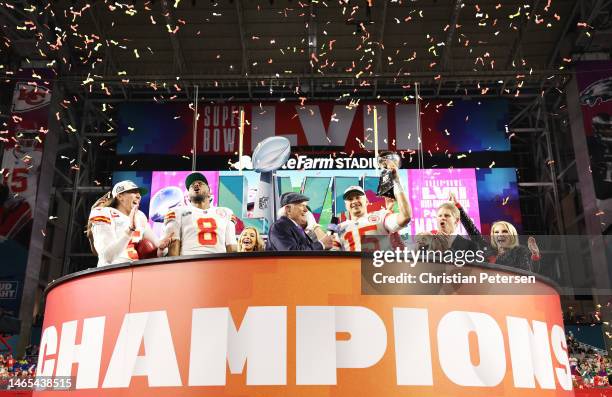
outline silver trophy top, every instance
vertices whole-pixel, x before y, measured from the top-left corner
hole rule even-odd
[[[393,152],[384,152],[380,153],[377,159],[378,164],[379,168],[387,168],[387,163],[389,162],[393,162],[399,169],[399,167],[401,163],[401,159],[399,155],[397,153]]]
[[[279,136],[267,138],[260,142],[253,151],[252,160],[254,170],[259,173],[272,172],[282,167],[288,159],[291,153],[291,147],[290,142],[287,138]]]

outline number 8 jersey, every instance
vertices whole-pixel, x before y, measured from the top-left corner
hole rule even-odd
[[[390,247],[389,235],[396,232],[401,229],[397,222],[397,215],[387,210],[383,209],[363,216],[357,219],[347,220],[339,224],[338,228],[339,232],[333,243],[333,249],[347,251],[364,251],[371,252],[377,250],[384,250]]]
[[[223,207],[212,207],[206,210],[201,209],[193,206],[182,206],[171,209],[166,215],[164,219],[166,234],[173,233],[173,239],[181,240],[181,255],[194,255],[212,253],[223,253],[227,252],[226,245],[236,245],[236,239],[234,215],[230,209]]]

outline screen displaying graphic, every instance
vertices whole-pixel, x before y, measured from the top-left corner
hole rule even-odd
[[[489,235],[491,226],[495,222],[499,220],[507,221],[514,225],[520,235],[522,228],[522,220],[516,171],[514,168],[483,168],[485,169],[475,169],[477,186],[481,231],[483,235]]]
[[[362,154],[374,149],[374,106],[377,110],[379,150],[413,151],[418,149],[416,105],[412,103],[371,102],[367,103],[309,102],[306,106],[297,102],[275,103],[263,103],[258,105],[237,103],[220,105],[200,104],[197,128],[197,155],[234,156],[238,150],[240,108],[245,110],[244,154],[250,155],[257,144],[266,138],[273,136],[283,136],[290,140],[295,152],[324,153],[347,153]],[[510,151],[510,145],[506,132],[509,111],[506,99],[491,99],[478,101],[423,101],[420,108],[423,151],[428,153],[498,151]],[[189,155],[192,149],[193,111],[186,103],[125,103],[117,105],[118,134],[117,155],[170,155]]]
[[[149,219],[155,232],[160,236],[163,231],[163,225],[164,217],[169,210],[174,207],[183,205],[189,202],[187,190],[185,184],[185,179],[192,171],[163,171],[161,172],[153,172],[150,193]],[[200,172],[207,178],[211,193],[212,205],[217,206],[219,200],[216,200],[218,191],[218,176],[219,172],[215,171]]]
[[[424,231],[428,231],[436,228],[436,208],[443,202],[448,200],[450,192],[454,192],[477,226],[480,226],[475,173],[474,169],[400,170],[400,178],[413,207],[413,219],[404,232],[412,235]],[[384,208],[384,199],[376,196],[379,177],[377,170],[346,170],[338,177],[338,171],[324,170],[311,170],[309,171],[278,171],[277,178],[280,194],[290,191],[303,193],[310,198],[309,205],[318,221],[323,227],[327,227],[332,217],[337,216],[344,220],[348,216],[342,197],[344,191],[348,186],[355,185],[363,186],[369,201],[369,212]],[[265,233],[266,229],[259,219],[253,219],[253,209],[260,175],[252,171],[243,172],[241,177],[237,171],[222,171],[220,172],[203,172],[209,181],[214,205],[229,207],[240,219],[246,219],[248,224],[258,226]],[[161,171],[152,173],[151,200],[149,218],[157,232],[161,233],[164,215],[171,208],[188,202],[184,181],[189,172],[184,171],[176,172]]]
[[[427,170],[409,169],[408,176],[410,197],[413,213],[413,218],[410,224],[411,234],[430,231],[437,228],[437,208],[449,199],[450,194],[453,193],[465,211],[473,220],[475,225],[480,229],[480,217],[478,207],[478,194],[474,169],[431,169]],[[461,226],[459,234],[466,235],[465,229]]]
[[[478,169],[400,169],[401,182],[407,193],[413,209],[413,218],[401,234],[410,235],[437,228],[436,209],[453,192],[475,224],[485,235],[489,233],[490,225],[497,220],[507,220],[521,230],[521,221],[515,170],[507,168]],[[276,173],[279,195],[288,191],[301,192],[310,198],[309,205],[319,223],[326,229],[333,215],[346,220],[346,210],[342,196],[345,189],[352,185],[361,185],[364,189],[369,202],[368,211],[375,211],[384,207],[384,199],[376,196],[379,178],[377,169],[361,170],[281,170]],[[268,226],[262,219],[254,218],[253,212],[260,175],[253,171],[244,171],[242,175],[237,171],[201,171],[207,178],[211,189],[212,205],[230,208],[244,226],[253,226],[266,234]],[[146,173],[133,171],[134,181],[148,188],[151,192],[143,198],[142,211],[147,213],[154,230],[161,235],[163,228],[163,215],[172,207],[188,203],[187,191],[183,182],[190,171],[155,171]],[[115,181],[131,178],[129,171],[115,174]]]

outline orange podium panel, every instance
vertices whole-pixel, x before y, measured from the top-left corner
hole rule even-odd
[[[538,277],[531,293],[478,295],[478,287],[470,287],[470,294],[436,295],[410,294],[409,288],[391,296],[362,293],[362,259],[358,255],[343,253],[257,253],[200,256],[153,260],[89,270],[58,280],[48,287],[37,378],[48,382],[35,391],[33,396],[267,396],[539,396],[573,396],[559,297],[556,287]],[[485,265],[468,270],[491,274],[517,274],[510,269]]]

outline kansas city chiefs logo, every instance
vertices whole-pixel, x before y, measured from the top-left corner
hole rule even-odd
[[[50,102],[51,92],[47,87],[29,85],[25,83],[18,83],[15,88],[13,99],[13,107],[12,111],[15,113],[27,112],[33,110],[46,106]]]

